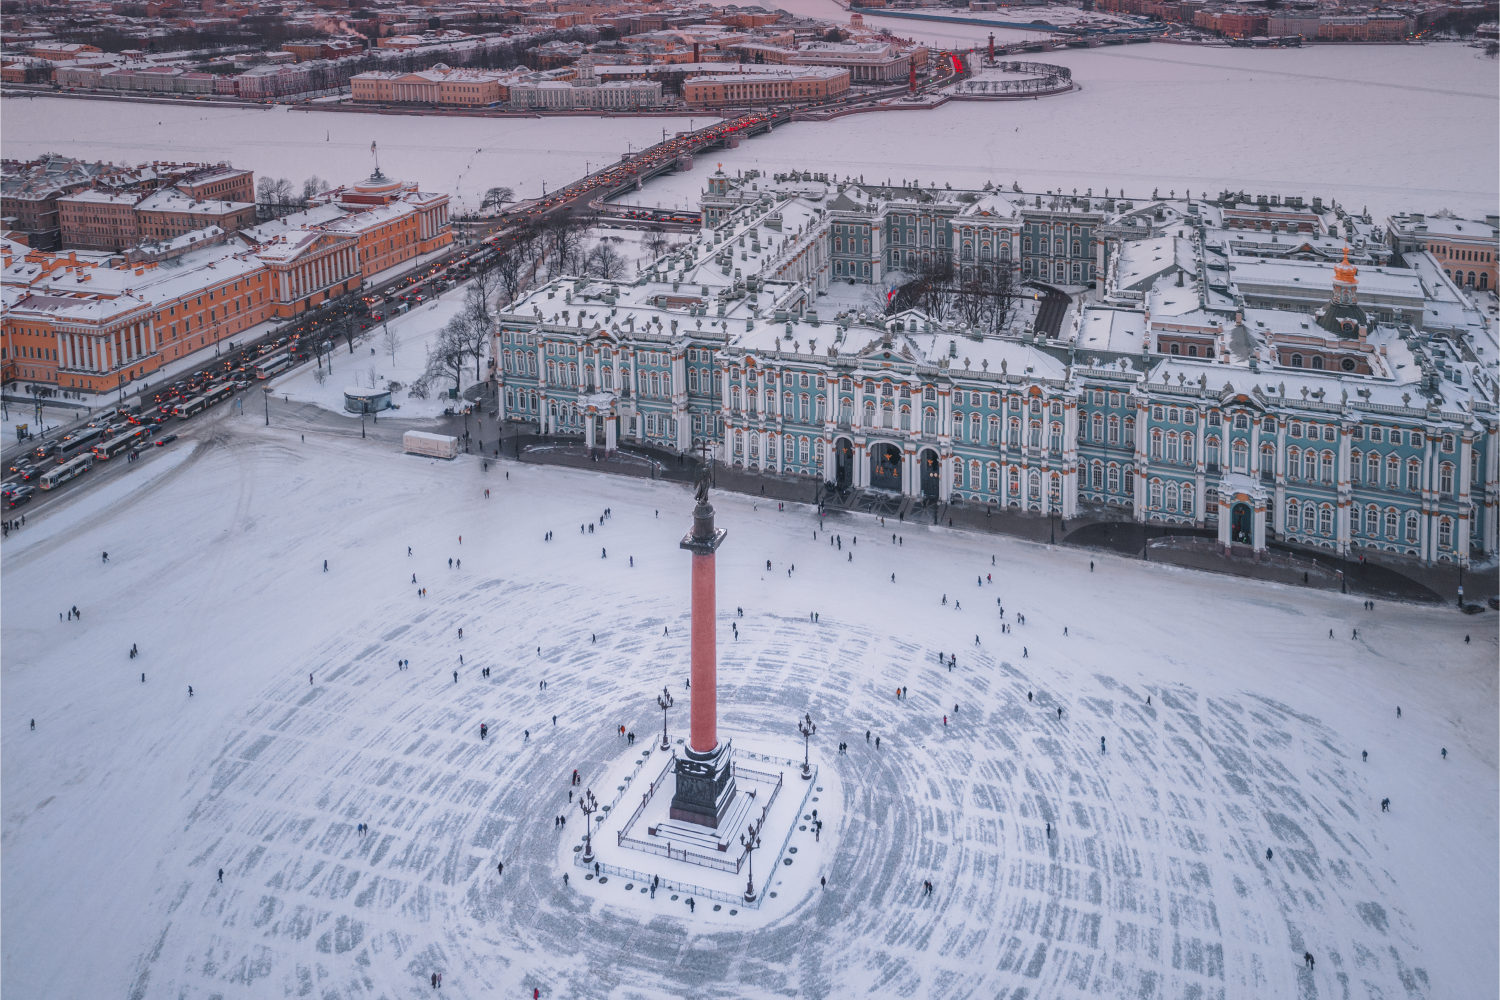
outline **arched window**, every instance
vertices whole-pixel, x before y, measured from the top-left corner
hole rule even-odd
[[[1040,448],[1041,444],[1042,424],[1038,421],[1033,421],[1030,425],[1030,439],[1029,443],[1031,448]]]
[[[1154,510],[1161,510],[1163,503],[1163,485],[1161,481],[1157,479],[1152,479],[1149,485],[1149,509]]]
[[[1102,490],[1104,486],[1104,470],[1102,462],[1095,460],[1091,466],[1091,485],[1094,490]]]
[[[1445,549],[1452,548],[1453,540],[1453,527],[1452,522],[1448,517],[1444,516],[1439,520],[1439,547]]]
[[[1050,475],[1049,486],[1049,501],[1054,505],[1061,503],[1061,478],[1059,474],[1054,472]]]
[[[987,492],[994,495],[999,493],[999,467],[997,463],[989,463],[987,467]]]
[[[1234,441],[1232,445],[1233,471],[1237,473],[1246,473],[1248,468],[1248,445],[1242,438]]]
[[[1392,455],[1387,459],[1386,468],[1386,488],[1392,490],[1396,490],[1400,489],[1400,461],[1397,455]]]
[[[1318,457],[1317,452],[1310,448],[1304,453],[1303,470],[1302,478],[1309,482],[1316,482],[1318,479]]]
[[[1193,433],[1189,432],[1185,432],[1181,435],[1182,447],[1182,461],[1186,464],[1195,464],[1196,460],[1195,447],[1195,439]]]
[[[1020,488],[1020,482],[1019,469],[1014,466],[1010,466],[1008,474],[1008,492],[1013,497],[1019,496]]]
[[[1181,489],[1181,506],[1183,513],[1196,516],[1196,509],[1194,505],[1194,499],[1195,493],[1193,484],[1184,484]]]
[[[1124,421],[1124,444],[1130,447],[1134,447],[1134,435],[1135,423],[1133,417],[1126,417]]]
[[[1302,526],[1304,531],[1308,533],[1313,533],[1316,529],[1317,508],[1311,503],[1307,503],[1302,506]]]
[[[1398,531],[1398,512],[1393,508],[1388,508],[1385,514],[1385,534],[1389,540],[1396,540]]]
[[[732,411],[738,412],[741,407],[740,387],[736,386],[731,389],[731,407]]]
[[[923,414],[923,427],[922,429],[925,434],[934,435],[937,431],[937,411],[933,408],[929,407],[924,409]]]
[[[1288,500],[1287,505],[1287,531],[1294,532],[1298,530],[1300,526],[1299,516],[1300,506],[1298,499],[1293,498]]]
[[[1260,472],[1262,479],[1269,480],[1274,477],[1275,457],[1275,447],[1269,443],[1261,445],[1260,462]]]
[[[1315,370],[1324,370],[1324,360],[1322,356],[1313,356],[1311,359],[1311,368]]]
[[[1371,487],[1378,488],[1381,483],[1381,457],[1378,453],[1372,452],[1366,456],[1366,463],[1367,481]]]
[[[1078,256],[1081,255],[1081,241],[1074,240],[1072,246],[1072,251],[1074,256]]]
[[[1152,429],[1150,436],[1150,458],[1153,460],[1161,460],[1163,457],[1163,433],[1158,429]]]
[[[961,442],[963,438],[964,422],[964,415],[961,413],[953,413],[952,437],[955,442]]]
[[[1418,516],[1415,511],[1408,511],[1405,520],[1405,539],[1407,543],[1414,544],[1417,542],[1419,533],[1418,529],[1419,523]]]
[[[965,261],[971,261],[974,259],[973,246],[969,240],[964,240],[961,245],[961,259]]]
[[[1420,490],[1421,470],[1421,464],[1419,460],[1415,459],[1410,459],[1407,463],[1407,468],[1406,489],[1411,492],[1416,492]]]
[[[979,461],[975,460],[969,461],[969,488],[976,491],[981,490],[981,466]]]
[[[1000,445],[1001,429],[1000,417],[991,415],[988,420],[988,435],[986,443],[993,446]]]
[[[1241,412],[1234,415],[1234,429],[1239,430],[1249,430],[1249,422],[1247,414]]]
[[[1116,493],[1120,492],[1120,467],[1116,464],[1112,463],[1108,466],[1107,473],[1107,488],[1110,493]]]
[[[864,405],[863,425],[868,428],[875,428],[875,404],[873,400],[867,399]]]
[[[900,429],[904,431],[911,431],[911,412],[910,407],[906,405],[902,405],[900,409]]]
[[[1444,462],[1440,467],[1440,492],[1445,495],[1454,493],[1454,466],[1450,463]]]
[[[976,412],[970,414],[970,443],[978,444],[982,442],[981,432],[981,415]]]
[[[1040,473],[1036,470],[1031,470],[1029,477],[1029,499],[1033,501],[1040,501],[1041,497],[1041,480]]]
[[[1304,367],[1302,355],[1293,353],[1290,358],[1290,365],[1295,368],[1300,368]]]
[[[1331,505],[1327,504],[1322,504],[1319,509],[1319,532],[1325,536],[1331,536],[1333,533],[1333,509]]]
[[[1091,440],[1096,443],[1103,443],[1105,439],[1104,436],[1104,417],[1097,413],[1092,416],[1091,423]]]
[[[1177,484],[1173,483],[1168,483],[1165,488],[1165,500],[1166,510],[1173,512],[1178,511],[1179,490]]]
[[[1169,432],[1166,436],[1166,460],[1173,464],[1180,464],[1181,460],[1181,452],[1180,439],[1177,432]]]
[[[1108,443],[1112,445],[1118,445],[1120,442],[1120,418],[1112,414],[1108,419]]]
[[[1362,456],[1360,451],[1356,450],[1351,452],[1350,463],[1351,483],[1358,483],[1361,481],[1362,465]]]
[[[1063,450],[1063,431],[1062,424],[1054,421],[1050,426],[1050,450],[1056,454],[1060,454]]]
[[[1324,451],[1321,455],[1321,480],[1326,484],[1331,484],[1334,479],[1334,455],[1332,451]]]

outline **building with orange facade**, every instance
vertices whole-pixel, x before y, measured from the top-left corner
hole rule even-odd
[[[841,69],[819,67],[789,68],[785,75],[766,72],[708,75],[683,81],[683,100],[690,106],[756,105],[774,102],[811,102],[840,97],[849,91],[849,71]]]
[[[57,199],[63,244],[65,247],[94,250],[126,250],[140,240],[134,206],[142,198],[138,192],[103,189],[93,189],[75,192]]]
[[[6,306],[0,325],[0,376],[6,382],[24,380],[76,392],[106,392],[150,374],[162,364],[239,333],[275,315],[271,268],[241,241],[231,241],[179,258],[174,267],[159,267],[153,262],[125,268],[109,268],[74,250],[63,255],[31,250],[7,242],[0,282]]]
[[[1405,213],[1387,218],[1388,240],[1392,248],[1404,255],[1427,252],[1455,283],[1466,288],[1484,291],[1497,289],[1497,255],[1500,251],[1500,215],[1491,215],[1480,221],[1457,218],[1450,215],[1428,215],[1421,213]]]

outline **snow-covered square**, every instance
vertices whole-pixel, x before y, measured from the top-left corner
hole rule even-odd
[[[585,820],[569,803],[573,768],[603,802],[636,803],[622,776],[659,769],[663,686],[680,697],[666,719],[674,743],[686,728],[689,556],[678,548],[693,502],[685,486],[465,456],[444,463],[402,454],[390,420],[363,441],[291,423],[288,407],[272,423],[227,408],[131,475],[69,496],[6,541],[4,572],[4,984],[14,997],[419,997],[442,972],[444,995],[596,997],[1493,997],[1497,927],[1496,616],[1363,600],[939,528],[845,515],[820,523],[813,509],[715,491],[713,501],[729,535],[718,556],[719,733],[749,751],[801,761],[798,719],[815,719],[813,789],[788,772],[788,798],[819,797],[822,837],[806,822],[754,856],[756,882],[778,894],[759,909],[700,902],[626,878],[585,883],[573,858]]]

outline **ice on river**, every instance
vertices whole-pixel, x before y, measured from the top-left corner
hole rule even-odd
[[[559,829],[573,767],[601,782],[642,751],[615,735],[620,724],[650,740],[662,721],[654,699],[664,684],[680,696],[668,725],[685,727],[689,565],[679,546],[692,502],[684,486],[466,458],[444,464],[399,454],[391,436],[359,441],[224,412],[189,426],[191,453],[40,513],[4,546],[3,988],[14,997],[417,997],[440,970],[446,996],[711,997],[1481,997],[1494,989],[1497,937],[1496,616],[1393,604],[1365,611],[1360,600],[926,526],[844,516],[820,526],[811,510],[713,494],[728,539],[718,556],[720,734],[789,742],[804,711],[819,723],[814,752],[843,793],[821,803],[835,849],[798,851],[808,868],[776,919],[745,922],[611,883],[582,892],[563,886]]]

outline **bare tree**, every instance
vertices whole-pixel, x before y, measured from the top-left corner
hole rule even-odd
[[[464,310],[461,316],[466,322],[455,331],[464,353],[474,359],[476,382],[481,378],[481,363],[487,351],[493,327],[493,320],[489,308],[487,298],[480,289],[471,287],[466,297]]]
[[[453,317],[438,334],[434,343],[429,346],[423,380],[427,381],[453,379],[455,392],[461,388],[461,381],[469,356],[467,346],[471,323],[467,316],[460,314]]]
[[[574,269],[581,247],[583,236],[581,229],[570,220],[563,218],[549,226],[548,241],[549,255],[553,274],[565,273]]]
[[[586,260],[589,273],[602,279],[611,280],[617,279],[624,270],[624,259],[616,249],[607,242],[601,241],[588,252]]]
[[[510,187],[498,186],[487,189],[480,206],[480,211],[499,210],[503,204],[514,200],[514,192]]]
[[[325,181],[313,174],[303,182],[301,202],[305,206],[311,199],[329,189],[330,185]]]
[[[396,362],[397,353],[401,345],[400,336],[396,329],[386,323],[383,328],[383,336],[382,341],[384,349],[390,354],[393,366]]]
[[[665,233],[657,229],[648,233],[642,244],[653,260],[661,256],[665,251],[668,245],[668,239]]]
[[[506,305],[520,293],[522,274],[526,267],[526,261],[520,248],[512,246],[498,252],[492,259],[492,271],[496,275],[500,297]]]

